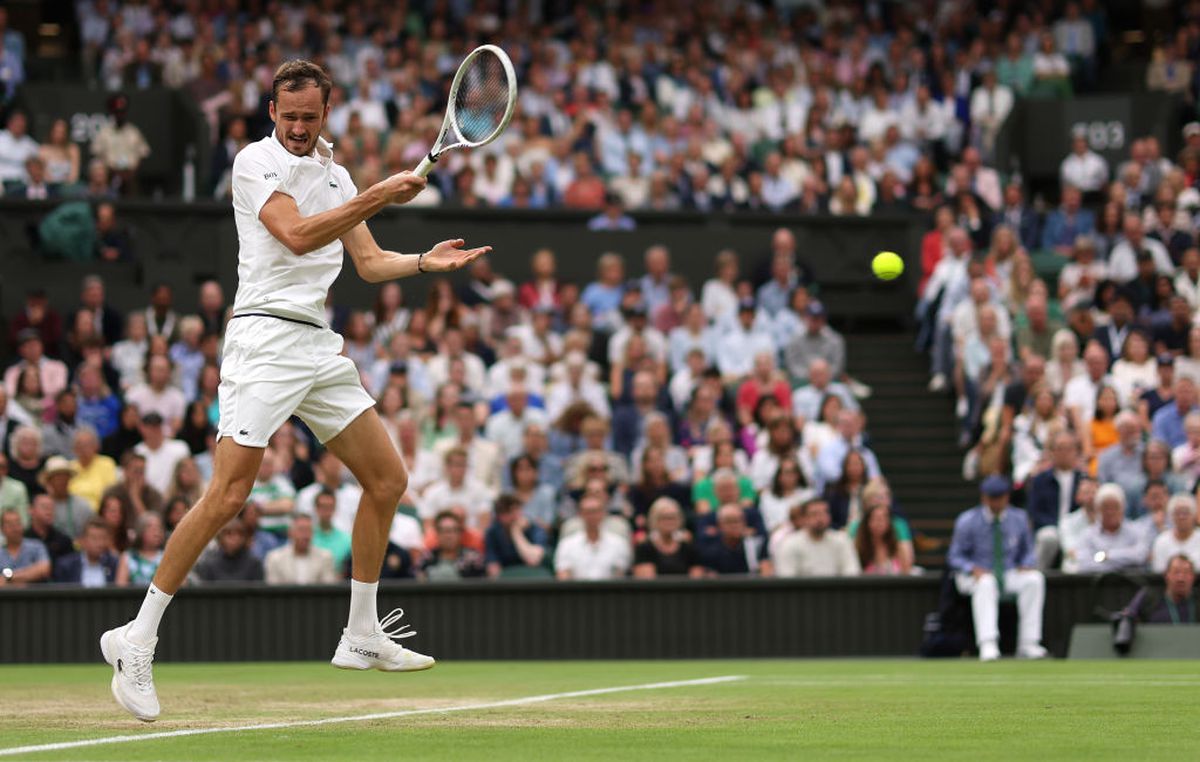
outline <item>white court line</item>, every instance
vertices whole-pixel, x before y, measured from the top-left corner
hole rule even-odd
[[[540,695],[490,702],[448,707],[396,711],[352,716],[335,717],[311,720],[265,723],[233,727],[201,728],[118,736],[0,749],[0,756],[10,756],[141,741],[199,735],[306,727],[433,714],[473,711],[526,705],[565,699],[629,692],[729,683],[746,679],[745,675],[728,675],[715,677],[604,688]]]

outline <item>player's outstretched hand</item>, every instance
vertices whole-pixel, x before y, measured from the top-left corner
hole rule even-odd
[[[452,239],[438,243],[424,255],[421,261],[421,269],[425,272],[447,272],[460,269],[481,256],[490,252],[493,247],[487,246],[468,249],[462,248],[466,242],[462,239]]]
[[[426,185],[427,179],[409,171],[402,171],[387,178],[380,183],[384,188],[391,203],[403,204],[413,199]]]

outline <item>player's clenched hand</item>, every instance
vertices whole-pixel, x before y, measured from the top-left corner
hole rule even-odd
[[[402,171],[387,178],[380,183],[384,188],[391,203],[403,204],[413,199],[426,185],[427,179],[409,171]]]
[[[445,272],[459,269],[492,250],[490,246],[467,249],[462,248],[465,243],[463,239],[451,239],[437,244],[421,258],[420,267],[423,272]]]

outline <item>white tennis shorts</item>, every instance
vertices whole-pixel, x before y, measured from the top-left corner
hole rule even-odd
[[[356,367],[350,359],[341,355],[343,338],[331,330],[271,317],[247,316],[230,320],[226,333],[218,394],[219,404],[218,440],[227,436],[243,446],[265,447],[273,433],[293,414],[302,418],[322,444],[335,437],[363,412],[376,404],[363,387]]]

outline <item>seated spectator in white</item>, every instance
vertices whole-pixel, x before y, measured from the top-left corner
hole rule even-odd
[[[617,579],[625,576],[631,564],[631,551],[628,537],[604,530],[607,511],[604,502],[596,496],[586,495],[580,499],[578,514],[582,523],[582,531],[575,532],[561,540],[555,552],[555,571],[558,579],[596,580]]]
[[[529,395],[526,387],[519,385],[512,385],[505,396],[506,408],[492,414],[485,425],[484,435],[487,440],[499,445],[501,456],[506,463],[521,452],[523,432],[526,426],[531,424],[548,425],[548,418],[544,410],[529,406]]]
[[[1062,555],[1062,571],[1069,573],[1079,573],[1079,550],[1085,534],[1096,523],[1098,516],[1095,500],[1099,485],[1096,480],[1089,477],[1083,477],[1078,480],[1074,500],[1078,507],[1059,522],[1058,529],[1058,540]]]
[[[134,386],[127,391],[125,397],[127,402],[136,405],[143,416],[153,413],[158,414],[167,425],[169,435],[179,430],[186,412],[187,401],[182,391],[171,384],[173,369],[172,361],[163,355],[156,355],[149,358],[146,365],[146,381]]]
[[[322,488],[313,501],[313,514],[303,514],[315,516],[312,545],[330,552],[335,569],[342,570],[351,556],[352,545],[350,532],[338,528],[335,522],[336,514],[339,508],[337,496],[327,488]],[[394,517],[391,538],[395,536],[396,528],[400,523],[401,515]],[[421,534],[418,527],[416,534]]]
[[[433,519],[442,511],[457,508],[464,510],[468,527],[477,531],[484,531],[490,523],[494,493],[474,478],[468,476],[468,454],[462,447],[451,447],[444,455],[444,476],[429,487],[418,503],[418,511],[427,531],[433,529]]]
[[[960,594],[970,597],[976,637],[981,662],[999,660],[999,604],[1002,594],[1016,594],[1018,610],[1018,658],[1045,658],[1047,652],[1041,645],[1045,578],[1035,567],[1034,543],[1028,518],[1024,511],[1009,505],[1010,484],[1004,476],[989,476],[981,485],[981,504],[966,511],[957,518],[946,562],[955,575],[955,583]]]
[[[519,567],[526,569],[543,567],[546,556],[547,537],[543,530],[524,516],[520,501],[510,495],[501,495],[495,500],[494,517],[485,534],[485,558],[487,575],[492,578],[500,577],[506,568]]]
[[[970,116],[975,137],[974,141],[985,154],[990,156],[1000,130],[1012,109],[1015,101],[1011,88],[1003,84],[998,84],[996,72],[993,68],[987,68],[983,71],[981,84],[972,91],[970,102]]]
[[[1182,477],[1187,484],[1194,484],[1200,477],[1200,412],[1195,410],[1185,415],[1184,422],[1185,441],[1173,449],[1171,455],[1171,467],[1173,472]]]
[[[1087,234],[1081,234],[1076,236],[1070,250],[1071,261],[1064,266],[1059,275],[1058,282],[1058,295],[1064,311],[1081,304],[1088,303],[1092,300],[1097,284],[1108,278],[1108,263],[1097,258],[1097,248],[1094,238]]]
[[[583,352],[573,351],[568,353],[564,359],[565,377],[551,384],[546,400],[546,415],[549,420],[557,420],[569,406],[577,402],[586,402],[596,414],[603,418],[611,418],[611,410],[604,387],[586,373],[587,359]]]
[[[1096,341],[1090,341],[1084,351],[1085,373],[1070,380],[1064,387],[1062,402],[1076,432],[1090,432],[1096,397],[1101,386],[1113,386],[1113,379],[1108,372],[1109,356],[1103,347]]]
[[[145,358],[148,350],[147,325],[145,315],[139,311],[128,314],[125,326],[125,339],[117,342],[112,346],[111,363],[119,374],[120,389],[128,390],[142,384],[144,379]]]
[[[766,441],[760,443],[750,462],[749,476],[756,491],[763,491],[771,484],[781,463],[786,460],[794,460],[804,473],[805,483],[813,482],[814,466],[806,451],[799,447],[794,422],[790,416],[781,412],[765,423],[766,433]]]
[[[74,539],[54,526],[54,500],[45,493],[34,496],[29,509],[28,525],[24,533],[25,538],[39,541],[46,547],[52,564],[62,557],[74,552]],[[0,512],[11,509],[0,508]]]
[[[682,482],[689,480],[690,467],[687,450],[673,443],[670,426],[670,420],[664,412],[656,411],[646,415],[641,439],[634,448],[630,459],[634,466],[633,481],[642,479],[641,466],[644,451],[650,447],[657,447],[662,450],[667,474],[672,481]]]
[[[1033,472],[1042,462],[1054,435],[1068,426],[1066,419],[1061,413],[1057,403],[1057,397],[1048,385],[1042,384],[1033,388],[1028,395],[1024,410],[1012,420],[1012,467],[1014,482],[1025,486]]]
[[[743,299],[738,303],[737,322],[717,341],[716,356],[716,365],[722,376],[727,382],[732,383],[750,374],[753,366],[753,358],[761,352],[775,354],[777,350],[770,333],[756,326],[756,304],[753,299]]]
[[[139,431],[143,441],[134,447],[134,452],[145,459],[145,482],[162,496],[169,490],[172,476],[179,461],[190,456],[191,452],[187,444],[180,440],[168,438],[164,420],[160,413],[152,411],[143,415],[139,425]]]
[[[1131,212],[1126,215],[1123,224],[1123,237],[1113,248],[1108,257],[1108,278],[1122,284],[1134,280],[1138,274],[1138,255],[1147,250],[1153,259],[1155,271],[1173,277],[1175,268],[1166,247],[1158,240],[1145,236],[1143,222],[1139,215]]]
[[[523,343],[513,327],[506,332],[504,340],[497,345],[500,357],[488,370],[486,380],[486,398],[495,399],[508,393],[511,387],[517,383],[523,383],[532,397],[542,398],[546,391],[546,372],[544,366],[533,361],[525,355]]]
[[[693,303],[686,309],[682,324],[671,329],[667,337],[669,367],[677,373],[685,368],[689,361],[689,357],[692,352],[699,352],[702,360],[701,368],[714,361],[717,351],[717,331],[710,326],[700,305]]]
[[[332,584],[340,580],[341,576],[335,569],[333,557],[330,552],[313,544],[314,527],[311,515],[296,513],[288,530],[289,542],[267,554],[264,562],[265,580],[269,584],[289,584],[296,585],[319,584]]]
[[[476,413],[473,405],[464,401],[456,405],[454,411],[454,426],[457,432],[457,437],[439,442],[435,447],[435,451],[444,458],[450,449],[461,449],[466,453],[470,474],[472,478],[486,488],[494,491],[500,487],[500,472],[506,460],[502,456],[499,445],[478,435]]]
[[[53,582],[81,585],[90,588],[109,586],[115,582],[120,559],[110,550],[111,538],[110,529],[103,519],[94,517],[88,521],[78,540],[79,551],[59,558],[54,567]]]
[[[797,388],[792,395],[792,408],[795,415],[802,417],[805,422],[818,421],[820,417],[820,408],[825,398],[830,394],[840,398],[844,409],[855,411],[859,410],[859,404],[846,384],[833,380],[832,370],[828,362],[822,356],[811,360],[808,369],[808,384]]]
[[[703,443],[695,445],[689,448],[693,481],[698,482],[715,470],[718,452],[722,445],[727,446],[729,462],[727,466],[737,474],[747,474],[749,470],[749,460],[745,451],[734,446],[733,431],[728,422],[721,418],[715,416],[708,424],[704,431]],[[752,487],[747,478],[747,483]]]
[[[1195,566],[1200,566],[1200,532],[1196,531],[1197,516],[1195,499],[1191,495],[1179,494],[1171,497],[1168,503],[1167,512],[1174,527],[1161,532],[1153,539],[1150,555],[1150,569],[1156,573],[1164,573],[1171,558],[1180,555],[1187,556]]]
[[[1079,348],[1078,341],[1074,333],[1069,329],[1064,328],[1056,332],[1052,340],[1051,356],[1047,360],[1045,374],[1045,378],[1051,389],[1057,395],[1062,395],[1067,384],[1075,377],[1086,374],[1086,367],[1079,357]]]
[[[658,498],[651,506],[648,513],[646,538],[634,548],[632,576],[641,579],[650,579],[665,576],[686,576],[695,578],[704,576],[704,570],[690,535],[686,528],[684,513],[676,501],[668,497]]]
[[[53,456],[47,460],[39,476],[39,482],[54,502],[55,510],[54,524],[70,536],[80,537],[87,522],[95,513],[84,499],[69,492],[69,481],[75,473],[68,460],[59,456]]]
[[[717,536],[714,541],[706,542],[701,552],[701,563],[710,575],[745,574],[767,577],[774,576],[774,569],[768,554],[766,537],[757,533],[748,533],[746,514],[742,507],[734,502],[720,506],[716,511]]]
[[[1071,152],[1060,164],[1060,181],[1065,186],[1071,186],[1087,193],[1100,191],[1107,185],[1109,177],[1109,169],[1107,161],[1089,148],[1086,132],[1076,131],[1072,137]]]
[[[1196,565],[1188,556],[1180,554],[1170,559],[1164,575],[1165,581],[1165,588],[1161,596],[1147,596],[1139,610],[1139,617],[1141,621],[1152,624],[1189,624],[1194,625],[1198,623],[1197,615],[1198,607],[1194,589]]]
[[[28,133],[28,120],[25,112],[15,111],[9,116],[5,130],[0,130],[0,185],[13,181],[22,182],[26,181],[25,161],[38,155],[39,145]],[[0,52],[3,52],[3,45],[0,45]]]
[[[1084,573],[1122,571],[1145,568],[1148,554],[1144,533],[1125,520],[1126,504],[1124,489],[1114,484],[1104,484],[1099,489],[1095,498],[1098,520],[1085,533],[1078,549],[1078,571]]]
[[[888,576],[908,574],[912,572],[912,559],[902,551],[888,505],[883,503],[876,503],[865,508],[863,518],[852,538],[863,575],[873,575]]]
[[[483,556],[479,551],[463,545],[464,526],[458,515],[450,511],[443,511],[436,516],[433,522],[436,534],[436,545],[422,561],[419,573],[421,579],[433,581],[443,581],[482,577],[486,574]]]
[[[0,569],[5,571],[0,577],[0,587],[9,586],[23,586],[28,583],[45,581],[50,577],[52,568],[49,554],[46,547],[40,540],[27,538],[23,534],[23,524],[20,516],[15,509],[7,509],[0,512],[0,532],[3,536],[3,542],[0,546]]]
[[[760,492],[758,506],[768,532],[773,533],[789,521],[789,516],[793,508],[802,504],[817,495],[810,487],[796,458],[784,458],[779,461],[775,474],[767,488]]]
[[[449,368],[452,361],[461,359],[465,366],[467,387],[476,390],[483,390],[486,380],[486,367],[478,355],[466,351],[463,333],[459,328],[447,327],[443,334],[441,345],[436,353],[429,361],[426,368],[430,381],[436,389],[449,381]]]
[[[630,339],[635,336],[639,336],[644,340],[646,353],[658,363],[665,363],[668,358],[668,345],[666,337],[659,331],[648,324],[648,313],[646,305],[640,302],[623,308],[624,325],[614,333],[609,340],[607,350],[610,365],[621,362],[625,355]]]
[[[120,586],[134,585],[145,586],[151,583],[161,561],[166,538],[162,517],[158,513],[148,512],[141,515],[136,522],[133,543],[120,556],[115,579],[115,583]]]
[[[1197,400],[1196,381],[1188,375],[1179,375],[1177,371],[1174,383],[1174,398],[1171,403],[1162,406],[1151,418],[1151,439],[1161,441],[1173,449],[1186,441],[1186,434],[1184,428],[1184,421],[1188,415],[1197,409]]]
[[[739,299],[736,292],[736,285],[739,275],[739,264],[737,252],[724,250],[717,254],[714,264],[714,277],[706,281],[702,287],[700,303],[705,315],[711,323],[719,325],[734,317],[738,308]]]
[[[783,539],[779,546],[775,562],[775,572],[778,577],[857,576],[861,573],[859,559],[853,543],[845,531],[830,529],[829,504],[822,498],[811,498],[801,505],[802,528]]]
[[[192,572],[192,576],[202,582],[250,581],[262,581],[264,577],[263,563],[251,551],[247,533],[241,520],[235,517],[218,532],[216,547],[211,547],[203,553]]]
[[[1120,400],[1124,407],[1133,407],[1145,391],[1155,388],[1158,382],[1157,359],[1151,352],[1151,347],[1148,335],[1139,328],[1132,328],[1126,333],[1123,345],[1120,349],[1120,357],[1114,363],[1111,371]]]
[[[815,489],[823,490],[826,484],[835,482],[841,477],[842,467],[848,452],[853,449],[861,453],[867,468],[867,479],[877,478],[882,473],[875,455],[870,449],[864,446],[862,434],[863,426],[863,417],[861,413],[844,409],[838,416],[837,427],[838,437],[823,447],[817,457],[813,485]]]

